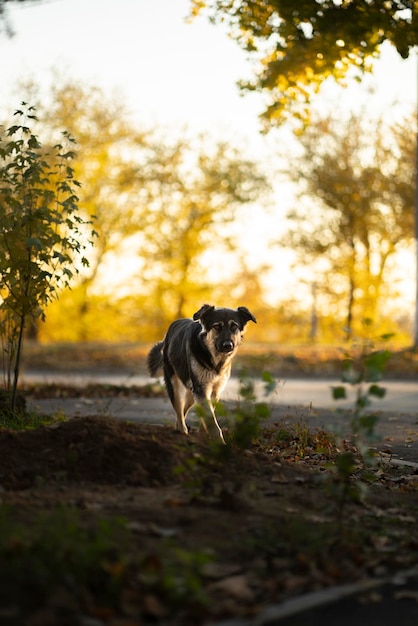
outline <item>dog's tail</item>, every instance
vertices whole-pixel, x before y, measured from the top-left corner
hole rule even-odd
[[[155,377],[159,369],[161,369],[163,365],[163,357],[162,350],[164,343],[162,340],[152,347],[148,355],[147,360],[147,366],[150,376]]]

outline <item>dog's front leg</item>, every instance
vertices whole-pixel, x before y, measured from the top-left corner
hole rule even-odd
[[[225,443],[221,427],[219,426],[211,399],[204,397],[202,398],[196,398],[196,402],[197,402],[200,408],[198,411],[203,427],[210,437],[214,439],[219,439],[223,443]]]
[[[176,429],[188,435],[188,428],[186,424],[186,418],[189,411],[191,407],[194,403],[194,399],[191,392],[187,392],[185,397],[181,396],[177,396],[173,404],[176,414]]]
[[[176,429],[188,435],[188,428],[186,424],[186,417],[189,410],[194,403],[194,399],[191,391],[186,388],[177,376],[173,376],[166,385],[168,389],[171,402],[176,414]]]

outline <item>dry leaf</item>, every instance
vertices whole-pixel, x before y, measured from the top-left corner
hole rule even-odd
[[[245,575],[236,575],[223,579],[212,586],[212,588],[231,596],[236,599],[245,602],[250,602],[254,601],[254,594]]]

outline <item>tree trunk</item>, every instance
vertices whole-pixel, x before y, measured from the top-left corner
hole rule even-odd
[[[311,324],[309,338],[312,343],[316,343],[318,335],[318,324],[317,301],[317,283],[313,281],[311,288],[312,301],[311,310]]]
[[[355,283],[352,277],[350,277],[349,290],[347,310],[347,316],[345,332],[345,341],[348,342],[351,340],[352,336],[353,311],[354,303],[354,297]]]
[[[23,339],[25,324],[25,316],[23,313],[20,317],[19,322],[18,336],[15,359],[13,380],[10,401],[10,406],[12,414],[16,413],[17,399],[17,388],[18,384],[23,343]]]

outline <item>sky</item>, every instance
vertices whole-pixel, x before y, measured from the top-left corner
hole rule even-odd
[[[189,6],[189,0],[47,0],[41,3],[16,5],[9,10],[11,23],[16,35],[10,40],[2,39],[0,43],[2,58],[7,60],[2,69],[2,92],[16,75],[44,76],[52,65],[59,66],[66,72],[126,95],[127,103],[140,119],[165,125],[188,123],[197,128],[227,128],[240,129],[251,124],[251,132],[257,133],[257,115],[262,108],[258,98],[241,98],[234,83],[249,71],[244,54],[222,30],[209,24],[206,19],[199,18],[191,24],[186,22]]]
[[[252,68],[245,54],[223,29],[200,17],[191,23],[186,20],[190,6],[189,0],[47,0],[43,2],[8,4],[11,25],[15,33],[13,38],[0,37],[0,52],[2,63],[0,74],[0,107],[13,111],[21,102],[13,90],[17,77],[30,77],[42,84],[51,81],[51,67],[72,78],[103,87],[109,94],[116,93],[122,96],[135,119],[142,124],[177,130],[185,126],[195,132],[206,131],[220,137],[237,138],[248,150],[250,156],[271,161],[276,141],[280,141],[280,134],[261,135],[258,115],[263,111],[263,97],[259,94],[240,95],[236,82],[252,75]],[[396,116],[416,103],[417,92],[416,57],[404,62],[388,46],[377,64],[373,77],[360,84],[354,83],[342,93],[330,85],[317,106],[355,107],[367,103],[378,113]],[[278,250],[267,251],[266,242],[273,232],[279,232],[284,216],[292,201],[288,189],[283,187],[276,191],[277,201],[273,212],[263,220],[257,220],[247,211],[241,234],[243,245],[255,259],[265,253],[269,261],[281,265],[281,288],[286,289],[283,267],[283,257]],[[370,96],[367,87],[372,84],[376,95]],[[289,274],[287,283],[291,287],[293,280]]]

